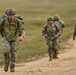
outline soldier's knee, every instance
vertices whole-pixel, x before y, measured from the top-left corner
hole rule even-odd
[[[9,53],[8,52],[4,52],[4,57],[7,59],[9,59]]]
[[[13,50],[11,54],[11,61],[14,62],[16,61],[16,51]]]
[[[16,54],[17,53],[13,52],[11,54],[14,59],[16,55]]]
[[[52,48],[49,47],[48,52],[50,55],[52,52]]]
[[[3,47],[4,52],[10,52],[10,48],[9,44],[5,43],[4,42]]]
[[[57,55],[59,53],[58,48],[53,48],[54,51]]]
[[[18,42],[16,42],[12,43],[11,47],[12,45],[12,50],[14,50],[15,51],[19,49],[19,45]]]

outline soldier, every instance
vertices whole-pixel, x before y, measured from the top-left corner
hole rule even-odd
[[[63,32],[63,30],[65,27],[65,25],[63,21],[61,21],[59,16],[57,15],[55,15],[54,18],[54,23],[58,24],[62,32]]]
[[[24,31],[25,30],[22,26],[22,25],[21,21],[17,18],[15,16],[15,10],[11,8],[10,7],[6,13],[7,17],[1,20],[0,25],[0,33],[4,39],[2,46],[3,47],[4,55],[4,62],[5,66],[4,67],[4,71],[7,72],[9,68],[10,65],[10,72],[15,72],[15,68],[16,56],[16,52],[18,49],[19,44],[18,41],[22,41],[24,38],[24,34],[25,36]]]
[[[57,15],[55,15],[54,18],[54,23],[58,25],[59,26],[61,30],[60,37],[59,36],[57,42],[58,40],[58,47],[61,41],[60,38],[61,40],[61,35],[63,31],[63,30],[65,27],[65,25],[63,21],[61,21],[59,16]],[[58,50],[58,52],[59,52],[59,51]]]
[[[51,15],[51,17],[47,19],[47,24],[43,26],[42,31],[43,36],[45,37],[46,43],[48,46],[48,53],[50,58],[49,61],[51,61],[54,57],[54,59],[58,59],[58,50],[57,39],[60,34],[60,29],[58,25],[56,24],[54,24],[53,17]]]
[[[73,36],[73,40],[75,40],[76,34],[76,24],[74,29]]]

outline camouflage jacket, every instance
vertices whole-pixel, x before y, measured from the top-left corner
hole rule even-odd
[[[23,33],[25,33],[24,29],[25,30],[22,26],[22,25],[21,21],[17,18],[13,17],[12,21],[10,23],[7,18],[7,17],[3,19],[2,19],[0,23],[0,34],[6,39],[10,41],[12,41],[16,39],[20,36],[24,36],[25,34]]]
[[[44,37],[45,34],[47,34],[48,36],[47,38],[49,38],[49,39],[54,39],[59,37],[61,33],[61,31],[59,27],[57,24],[55,25],[54,23],[53,25],[50,26],[47,24],[43,26],[43,28],[42,28],[42,33]],[[57,35],[55,36],[55,35]],[[56,36],[58,36],[56,37]]]

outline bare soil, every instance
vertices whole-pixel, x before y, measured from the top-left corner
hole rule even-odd
[[[59,59],[53,59],[53,61],[48,61],[49,57],[42,58],[37,60],[26,63],[16,64],[16,72],[12,73],[10,71],[6,72],[3,71],[3,67],[0,68],[0,75],[76,75],[76,41],[73,41],[71,38],[68,42],[68,44],[67,49],[66,49],[61,53],[59,55]]]

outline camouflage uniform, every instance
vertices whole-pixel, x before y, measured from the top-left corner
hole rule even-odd
[[[53,23],[51,26],[48,23],[46,25],[44,25],[44,27],[42,28],[42,33],[44,37],[46,33],[48,36],[45,37],[46,43],[48,45],[48,53],[49,53],[49,56],[51,61],[52,60],[52,58],[58,58],[57,54],[58,55],[58,43],[57,43],[57,38],[58,38],[58,36],[59,36],[61,31],[60,30],[59,26],[56,24],[56,25]],[[50,18],[49,18],[50,19]],[[50,21],[50,20],[49,21]]]
[[[22,24],[20,20],[14,16],[16,14],[13,14],[12,20],[10,20],[12,21],[8,20],[8,16],[5,18],[1,20],[0,27],[0,32],[2,36],[4,39],[2,46],[3,46],[4,56],[4,60],[5,64],[4,71],[8,71],[8,67],[10,66],[10,71],[12,72],[16,71],[14,70],[15,66],[16,56],[16,51],[17,51],[19,47],[18,38],[20,36],[24,36],[24,27],[23,29]],[[10,11],[12,13],[13,10],[11,9],[9,9],[9,12],[8,11],[7,15],[11,15],[9,13]]]

